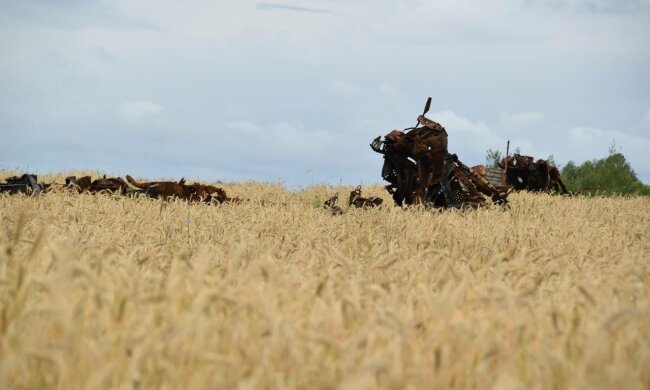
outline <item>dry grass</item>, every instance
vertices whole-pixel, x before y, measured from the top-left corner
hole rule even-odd
[[[309,388],[606,388],[649,389],[650,385],[650,202],[648,198],[568,198],[523,194],[511,196],[512,210],[492,208],[469,212],[406,210],[390,207],[368,210],[351,210],[336,218],[316,206],[337,189],[319,186],[291,193],[278,186],[244,182],[225,186],[229,194],[252,200],[240,205],[207,206],[147,199],[58,193],[34,197],[0,195],[0,388]],[[387,197],[378,186],[363,194]]]

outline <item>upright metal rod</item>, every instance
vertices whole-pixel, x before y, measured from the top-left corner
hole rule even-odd
[[[508,164],[509,150],[509,146],[510,142],[508,139],[507,144],[506,152],[505,165],[505,169],[504,173],[506,176],[507,177]]]

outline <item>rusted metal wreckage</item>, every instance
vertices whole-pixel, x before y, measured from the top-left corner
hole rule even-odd
[[[402,130],[394,130],[383,137],[376,137],[370,145],[374,151],[385,156],[381,176],[390,184],[385,187],[397,205],[418,205],[448,208],[456,208],[477,207],[486,204],[489,198],[494,204],[507,204],[507,191],[500,190],[461,162],[455,154],[448,153],[448,136],[444,126],[425,117],[431,106],[431,98],[428,98],[423,114],[418,117],[416,126]]]
[[[85,176],[78,178],[74,176],[67,177],[65,180],[66,187],[74,189],[80,193],[82,192],[97,193],[110,193],[122,195],[126,195],[128,186],[124,180],[120,178],[107,178],[105,175],[101,178],[93,180],[90,176]]]
[[[535,161],[533,157],[515,154],[511,157],[508,156],[500,162],[499,167],[505,170],[506,184],[510,185],[514,190],[542,191],[546,192],[552,189],[561,194],[568,194],[569,192],[565,186],[561,179],[559,170],[545,160],[539,159]]]
[[[206,185],[198,183],[186,184],[184,178],[178,182],[164,181],[140,183],[127,174],[126,178],[129,183],[138,190],[142,191],[149,196],[153,197],[166,199],[171,198],[179,198],[191,202],[222,203],[227,202],[238,203],[242,201],[238,198],[229,198],[224,189],[210,185]]]
[[[536,160],[532,157],[515,153],[513,156],[506,155],[496,167],[492,168],[486,168],[481,165],[470,168],[473,172],[485,178],[492,185],[496,188],[503,190],[511,189],[517,191],[548,192],[552,190],[560,194],[573,194],[567,190],[561,179],[559,170],[546,160],[540,159]]]
[[[94,180],[89,176],[80,177],[70,176],[65,179],[65,188],[81,193],[85,192],[92,193],[105,193],[123,195],[135,195],[142,194],[149,197],[167,199],[177,198],[190,202],[221,203],[231,202],[236,204],[242,201],[238,198],[230,198],[222,188],[198,183],[186,184],[184,178],[177,182],[169,181],[161,181],[141,183],[126,175],[126,181],[121,178],[109,178],[105,176]],[[20,177],[8,177],[5,184],[0,184],[0,192],[19,193],[25,193],[31,195],[39,194],[51,188],[50,184],[39,184],[36,175],[25,174]]]
[[[91,181],[91,176],[85,176],[78,179],[73,176],[66,178],[66,186],[73,188],[80,192],[89,192],[93,193],[102,192],[114,193],[123,195],[130,194],[142,194],[154,198],[170,199],[177,198],[191,202],[222,203],[229,202],[238,203],[242,200],[238,198],[230,198],[223,189],[210,185],[206,185],[198,183],[186,184],[185,179],[181,179],[179,182],[170,181],[138,182],[127,174],[126,181],[121,178],[107,178],[105,177]]]
[[[42,192],[44,188],[44,186],[38,183],[37,176],[32,174],[24,174],[20,177],[16,176],[10,177],[5,179],[5,183],[0,184],[0,192],[6,192],[11,194],[20,193],[32,194],[36,195]]]
[[[362,197],[361,190],[361,186],[357,186],[355,190],[351,191],[349,196],[348,203],[349,207],[360,208],[367,208],[378,207],[383,203],[383,199],[378,197],[367,197],[369,198]],[[334,196],[330,197],[326,202],[325,200],[323,207],[328,210],[329,210],[335,215],[339,215],[343,213],[343,209],[337,205],[339,195],[338,192]]]

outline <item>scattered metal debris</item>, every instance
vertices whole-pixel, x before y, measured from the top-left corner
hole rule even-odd
[[[430,108],[432,98],[428,98],[423,114],[419,116],[417,126],[401,130],[393,130],[383,138],[376,137],[370,145],[374,151],[384,156],[384,163],[381,176],[390,183],[386,188],[397,205],[417,205],[452,208],[477,207],[486,203],[485,195],[498,204],[506,204],[507,192],[500,191],[483,178],[472,171],[459,160],[455,154],[449,154],[447,148],[448,134],[443,126],[425,117]]]
[[[126,178],[130,184],[150,197],[167,199],[172,198],[178,198],[190,202],[223,203],[225,202],[240,203],[242,199],[228,197],[224,189],[210,185],[206,185],[198,183],[186,184],[184,178],[177,182],[164,181],[140,183],[133,179],[131,176],[127,175]]]
[[[166,181],[146,182],[138,182],[130,176],[128,174],[126,177],[127,182],[134,187],[150,197],[155,198],[164,198],[162,199],[177,198],[184,199],[191,194],[191,190],[185,188],[185,181],[183,177],[179,182]]]
[[[380,206],[383,202],[383,198],[375,197],[363,198],[361,195],[361,186],[357,186],[356,189],[350,192],[349,201],[349,205],[358,208],[367,208]]]
[[[66,187],[76,189],[79,193],[83,192],[98,193],[108,193],[124,195],[127,193],[128,184],[121,178],[107,178],[105,174],[103,177],[95,180],[92,180],[90,176],[84,176],[78,179],[74,176],[70,176],[65,179]]]
[[[350,192],[348,203],[349,207],[360,208],[367,208],[378,207],[383,203],[383,199],[378,197],[373,197],[365,198],[361,196],[361,186],[357,186],[354,190]],[[337,204],[339,196],[338,192],[323,203],[323,208],[328,210],[334,215],[338,215],[343,214],[343,210]]]
[[[32,195],[36,195],[40,193],[43,189],[42,185],[38,184],[37,176],[32,174],[24,174],[20,177],[16,176],[10,177],[5,179],[5,183],[0,185],[0,192],[7,192],[11,194],[20,193],[24,193]]]
[[[92,181],[90,176],[85,176],[78,179],[74,176],[66,177],[66,187],[73,188],[80,192],[107,192],[123,194],[143,194],[153,198],[160,198],[164,199],[177,198],[192,202],[220,203],[229,202],[238,203],[242,201],[238,198],[230,198],[223,189],[210,185],[206,185],[198,183],[186,184],[185,179],[176,182],[170,181],[138,182],[127,174],[126,181],[120,178],[103,178]]]
[[[128,186],[124,180],[120,178],[108,178],[104,175],[102,178],[94,180],[90,186],[89,191],[95,193],[104,192],[123,195],[126,194]]]
[[[336,204],[338,200],[339,195],[338,191],[336,194],[325,201],[323,207],[328,210],[334,215],[339,215],[343,214],[343,210]]]
[[[88,191],[92,182],[91,176],[84,176],[78,179],[74,176],[70,176],[65,178],[65,185],[67,188],[71,188],[75,189],[79,192]]]
[[[208,203],[241,203],[243,200],[237,197],[231,198],[227,196],[226,191],[219,187],[197,183],[192,183],[194,184],[184,185],[189,188],[190,197],[186,200],[193,201],[202,201]]]

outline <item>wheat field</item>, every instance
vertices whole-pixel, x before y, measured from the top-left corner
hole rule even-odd
[[[291,192],[279,185],[249,182],[223,185],[229,195],[249,199],[243,204],[214,206],[153,199],[57,192],[35,197],[0,194],[0,389],[158,388],[165,389],[335,389],[387,388],[392,389],[522,389],[650,389],[650,200],[646,198],[595,198],[513,194],[509,211],[495,206],[473,211],[436,211],[388,206],[365,210],[351,209],[336,217],[321,208],[322,201],[338,190],[344,200],[351,188],[318,186]],[[364,194],[390,198],[379,185],[364,189]],[[63,174],[43,178],[62,182]]]

